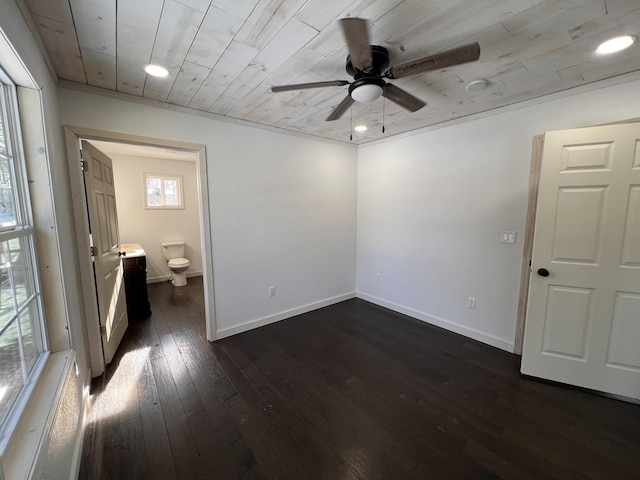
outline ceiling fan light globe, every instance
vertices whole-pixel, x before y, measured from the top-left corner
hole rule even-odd
[[[356,101],[360,103],[370,103],[374,101],[380,97],[383,93],[383,89],[380,85],[374,84],[365,84],[359,86],[355,88],[351,91],[351,97]]]

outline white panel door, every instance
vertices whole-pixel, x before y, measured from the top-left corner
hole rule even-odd
[[[111,159],[87,142],[82,140],[85,184],[90,226],[94,250],[94,271],[98,301],[101,335],[105,364],[110,363],[125,332],[128,324],[119,237],[112,163]]]
[[[536,220],[529,295],[521,371],[526,374],[633,398],[640,398],[640,123],[598,127],[546,133],[545,137]]]

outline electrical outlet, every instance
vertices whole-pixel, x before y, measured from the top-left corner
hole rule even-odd
[[[275,291],[275,286],[270,286],[269,289],[269,297],[274,297],[276,292]]]
[[[381,282],[381,275],[382,274],[378,273],[377,272],[376,277],[377,282]]]
[[[474,297],[468,297],[467,306],[467,308],[471,309],[475,309],[476,307],[476,298]]]

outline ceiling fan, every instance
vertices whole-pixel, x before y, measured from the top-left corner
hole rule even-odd
[[[354,78],[353,82],[341,80],[274,86],[270,89],[273,93],[286,91],[349,85],[349,93],[325,120],[332,121],[340,118],[354,102],[369,103],[382,96],[394,102],[407,110],[414,112],[426,105],[426,103],[402,89],[386,82],[385,79],[397,79],[447,67],[478,60],[480,53],[479,43],[474,43],[396,65],[387,69],[389,65],[389,54],[386,48],[376,45],[371,45],[367,29],[367,20],[359,18],[343,18],[340,23],[349,51],[346,61],[346,72]]]

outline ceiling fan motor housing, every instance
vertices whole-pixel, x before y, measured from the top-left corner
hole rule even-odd
[[[371,68],[364,70],[360,70],[354,67],[349,56],[347,56],[346,63],[346,72],[354,78],[354,82],[349,86],[349,95],[356,101],[362,103],[369,103],[375,100],[381,96],[384,90],[386,83],[382,78],[382,74],[389,65],[389,57],[388,50],[381,46],[371,45]]]
[[[351,61],[350,55],[347,56],[346,63],[346,72],[357,80],[364,76],[370,77],[373,76],[382,76],[383,73],[389,65],[389,54],[387,49],[381,46],[375,45],[371,45],[372,63],[372,67],[365,71],[360,71],[354,67]]]

